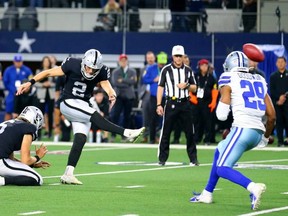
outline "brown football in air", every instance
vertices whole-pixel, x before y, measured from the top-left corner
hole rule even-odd
[[[257,45],[251,43],[247,43],[243,45],[243,51],[246,56],[253,61],[257,62],[261,62],[264,61],[265,57],[265,56],[263,52]]]

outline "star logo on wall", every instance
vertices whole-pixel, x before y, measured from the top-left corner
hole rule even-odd
[[[20,45],[19,46],[18,53],[20,53],[26,50],[27,52],[32,53],[31,45],[37,40],[35,39],[29,39],[28,36],[27,32],[23,32],[22,38],[19,38],[15,39],[15,42]]]

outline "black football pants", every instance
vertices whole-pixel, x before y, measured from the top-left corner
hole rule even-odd
[[[160,139],[158,154],[158,158],[160,162],[166,162],[169,156],[169,152],[170,138],[171,133],[176,120],[179,120],[182,124],[186,137],[187,145],[186,149],[190,162],[197,163],[197,151],[195,143],[193,138],[194,134],[194,128],[192,112],[190,103],[188,100],[184,102],[178,102],[170,100],[167,100],[164,109],[164,119]]]

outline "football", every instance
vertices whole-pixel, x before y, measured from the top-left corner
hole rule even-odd
[[[264,53],[263,52],[257,45],[251,43],[247,43],[243,45],[243,51],[246,56],[251,60],[256,62],[260,62],[264,61],[265,57]]]

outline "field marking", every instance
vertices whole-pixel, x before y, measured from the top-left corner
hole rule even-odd
[[[19,213],[17,214],[20,215],[33,215],[46,213],[46,211],[33,211],[33,212]]]
[[[116,174],[127,173],[140,172],[153,171],[162,170],[171,169],[188,168],[198,168],[196,167],[192,167],[188,165],[183,165],[179,166],[163,167],[153,168],[143,169],[125,170],[114,171],[104,172],[86,173],[80,174],[76,174],[73,176],[86,176],[103,175]],[[62,176],[47,176],[42,178],[45,178],[43,179],[59,178]],[[207,166],[212,164],[210,163],[208,164],[201,164],[201,166]]]
[[[252,216],[264,214],[276,212],[281,211],[288,210],[288,206],[286,206],[284,207],[276,208],[264,210],[251,213],[244,214],[238,215],[241,216]]]
[[[237,164],[246,164],[249,163],[247,164],[252,163],[262,163],[277,162],[283,162],[288,161],[288,159],[275,159],[271,160],[266,160],[252,161],[242,161],[244,162],[241,161]]]
[[[81,151],[83,152],[83,151],[87,152],[92,151],[98,151],[113,150],[119,150],[119,148],[105,147],[103,148],[85,148]],[[48,151],[47,154],[67,154],[71,151],[69,150],[51,150],[53,151]],[[130,149],[128,148],[120,148],[123,149]]]
[[[120,188],[131,189],[139,188],[143,188],[146,186],[142,185],[132,185],[130,186],[116,186],[116,188]]]
[[[179,166],[164,167],[152,168],[143,169],[125,170],[114,171],[104,172],[87,173],[79,174],[75,174],[75,176],[86,176],[103,175],[117,174],[128,173],[139,172],[154,171],[170,169],[189,168],[197,168],[197,165],[196,167],[192,167],[188,165],[183,165]],[[47,179],[55,178],[59,178],[62,176],[58,175],[60,176],[45,176],[42,178]],[[240,163],[252,163],[267,162],[262,160],[263,161],[245,161]],[[275,162],[280,161],[284,161],[288,160],[288,159],[281,159],[277,160],[266,160],[270,162],[272,161]],[[213,164],[209,163],[205,163],[207,164],[200,164],[200,166],[210,166]]]
[[[97,165],[110,165],[114,166],[125,165],[142,166],[159,166],[158,162],[153,162],[137,161],[106,161],[104,162],[96,162]],[[165,165],[171,166],[186,165],[185,163],[181,162],[166,162]]]
[[[288,195],[288,192],[283,192],[279,194]]]
[[[126,214],[124,215],[120,215],[123,216],[140,216],[137,214]]]
[[[106,147],[125,148],[149,148],[158,149],[158,144],[147,144],[135,143],[137,144],[129,143],[87,143],[86,142],[85,147]],[[72,146],[72,142],[62,142],[40,141],[37,141],[33,142],[33,145],[40,145],[43,143],[48,146]],[[288,147],[266,147],[264,148],[254,148],[253,151],[288,151]],[[207,150],[211,150],[215,149],[218,145],[207,146],[201,145],[197,145],[197,149]],[[186,145],[178,144],[170,144],[170,149],[186,149]]]
[[[61,185],[61,183],[52,183],[50,184],[47,185],[56,186]]]

